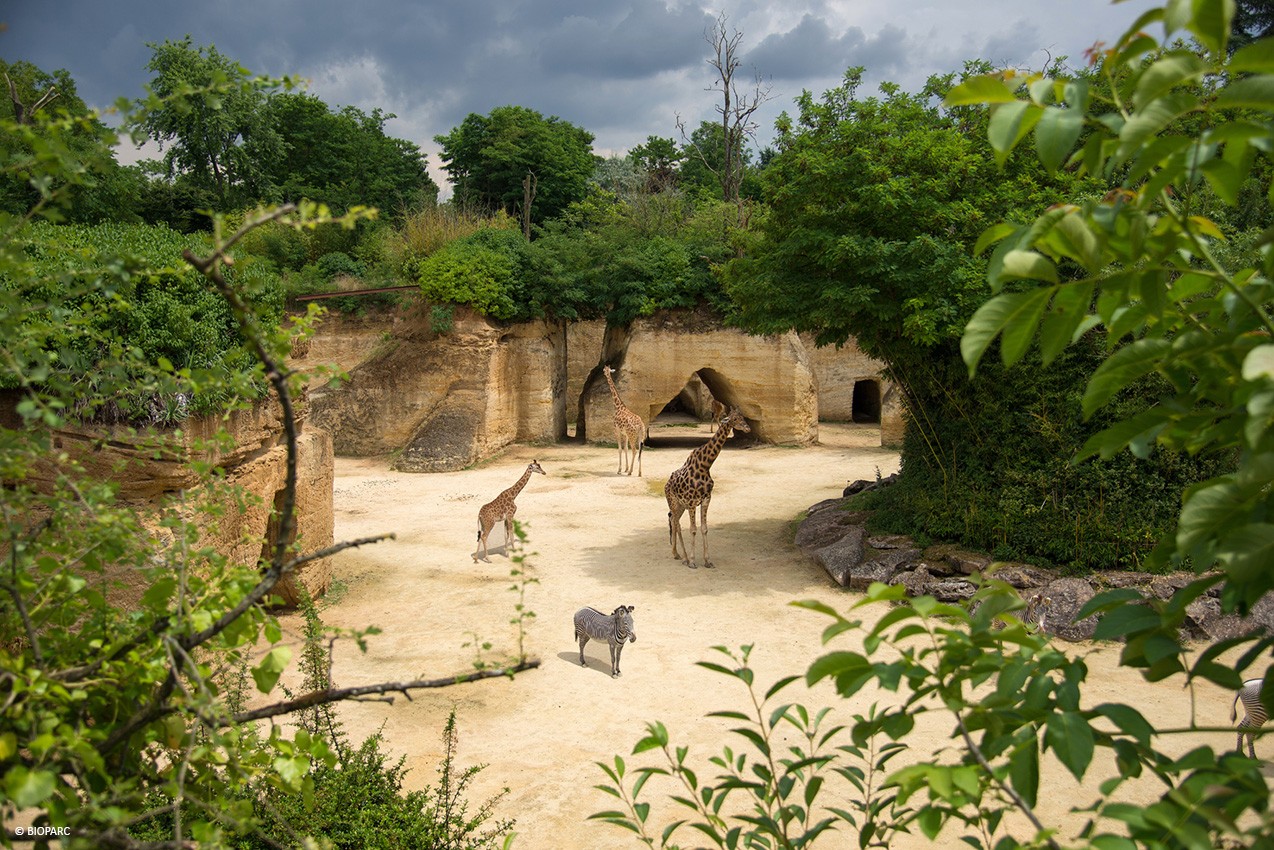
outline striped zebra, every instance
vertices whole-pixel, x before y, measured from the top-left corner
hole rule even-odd
[[[636,636],[631,613],[635,610],[634,606],[620,605],[610,616],[590,607],[580,609],[574,616],[575,637],[578,641],[580,650],[580,665],[587,666],[584,654],[584,647],[590,638],[600,641],[605,640],[609,643],[613,679],[620,676],[620,657],[625,641],[636,642]]]
[[[1245,715],[1242,721],[1238,723],[1237,749],[1241,753],[1244,734],[1248,738],[1248,753],[1251,758],[1255,758],[1253,741],[1255,736],[1253,730],[1260,728],[1267,720],[1267,712],[1260,698],[1263,678],[1245,680],[1236,695],[1232,706],[1231,719],[1232,723],[1237,717],[1237,706],[1240,699],[1244,703]]]
[[[1030,632],[1047,632],[1046,618],[1052,606],[1051,598],[1040,593],[1036,593],[1026,600],[1026,608],[1021,617],[1023,623]]]

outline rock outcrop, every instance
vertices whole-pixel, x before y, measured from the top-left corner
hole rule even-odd
[[[716,399],[726,405],[739,408],[752,427],[752,437],[766,442],[790,445],[810,445],[818,440],[818,385],[805,347],[795,333],[773,336],[753,336],[726,326],[709,314],[684,311],[667,311],[635,320],[626,332],[612,334],[604,344],[603,361],[617,365],[616,384],[626,405],[649,423],[697,376]],[[611,420],[613,406],[599,367],[584,387],[584,427],[588,440],[614,441]]]
[[[67,426],[52,432],[53,447],[80,465],[89,476],[115,483],[119,501],[134,510],[159,540],[169,533],[157,522],[162,502],[184,493],[176,505],[200,531],[200,545],[210,545],[236,564],[255,565],[278,537],[271,518],[286,484],[286,453],[279,405],[265,402],[221,416],[192,417],[176,429],[142,432],[120,426]],[[330,434],[305,422],[305,404],[299,404],[296,506],[296,536],[305,552],[330,547],[334,538],[333,494],[334,458]],[[284,577],[275,590],[288,605],[297,603],[302,586],[315,598],[325,592],[331,580],[331,566],[321,558]],[[132,570],[124,570],[110,576],[120,584],[111,601],[128,608],[144,590]],[[207,488],[194,470],[195,464],[216,466],[225,471],[221,481],[258,498],[242,500],[220,488]],[[54,456],[36,467],[28,481],[36,487],[48,486],[61,471],[62,460]],[[214,523],[205,513],[180,507],[210,501],[222,508]],[[213,439],[223,429],[229,434],[229,441]]]
[[[1050,570],[1020,563],[993,563],[991,556],[944,544],[921,548],[905,535],[870,535],[865,528],[867,513],[851,509],[845,499],[830,499],[813,505],[797,530],[795,542],[841,586],[861,592],[874,582],[903,585],[909,596],[929,595],[947,603],[970,599],[977,590],[976,575],[988,573],[1023,592],[1041,593],[1051,599],[1045,630],[1063,639],[1075,641],[1093,639],[1097,623],[1095,616],[1077,620],[1077,613],[1100,591],[1114,587],[1134,587],[1147,595],[1166,600],[1197,576],[1187,573],[1160,575],[1133,572],[1105,573],[1083,578],[1063,576]],[[1217,641],[1249,634],[1256,629],[1274,635],[1274,595],[1266,595],[1246,618],[1221,614],[1219,598],[1213,592],[1189,604],[1182,636],[1189,640]]]
[[[395,335],[383,342],[374,354],[349,372],[348,382],[328,385],[313,392],[313,420],[332,433],[337,454],[357,456],[394,455],[395,469],[424,472],[457,470],[496,453],[513,442],[553,441],[565,437],[565,345],[562,327],[542,321],[502,326],[466,309],[456,308],[450,326],[443,334],[435,330],[430,312],[422,307],[405,317]]]

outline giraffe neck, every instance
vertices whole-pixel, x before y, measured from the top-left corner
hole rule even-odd
[[[516,498],[516,497],[524,487],[532,474],[532,470],[529,466],[519,480],[506,492],[510,499]]]
[[[710,467],[719,454],[731,430],[728,425],[721,425],[705,444],[696,450],[700,464],[704,468]]]
[[[614,383],[609,373],[603,372],[609,387],[613,402],[617,410],[625,408],[621,400]]]

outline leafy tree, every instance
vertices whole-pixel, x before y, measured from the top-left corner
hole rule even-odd
[[[265,86],[241,66],[212,47],[194,47],[189,34],[181,40],[147,44],[154,51],[147,67],[154,75],[150,84],[151,104],[137,124],[139,131],[168,149],[163,160],[168,178],[188,186],[202,207],[224,212],[270,197],[272,190],[266,166],[281,157],[281,140],[276,127],[267,119]],[[224,93],[215,103],[182,97],[188,92],[219,85]]]
[[[131,219],[144,183],[139,171],[118,166],[110,145],[114,137],[78,96],[74,80],[64,69],[48,73],[25,61],[7,63],[0,59],[0,72],[5,78],[8,98],[0,98],[0,119],[10,122],[14,130],[0,139],[0,158],[11,165],[0,182],[0,210],[20,217],[44,199],[51,198],[54,188],[65,188],[56,210],[48,211],[61,219],[83,222]],[[74,172],[60,177],[67,184],[53,188],[33,178],[44,176],[35,161],[51,149],[80,163]],[[62,114],[64,120],[52,120]]]
[[[281,139],[282,156],[267,164],[269,182],[276,187],[277,200],[293,201],[304,198],[327,204],[332,209],[342,211],[357,205],[374,206],[393,219],[401,218],[404,214],[436,201],[438,189],[427,171],[425,157],[414,143],[386,136],[383,126],[393,116],[376,109],[369,115],[351,106],[334,111],[318,98],[307,94],[280,93],[270,97],[265,107],[266,119]]]
[[[537,224],[561,214],[570,203],[585,198],[588,180],[594,171],[593,134],[557,117],[544,118],[539,112],[521,106],[501,106],[486,116],[471,114],[448,134],[435,136],[454,191],[455,203],[490,211],[501,210],[520,219],[528,211],[526,182],[529,175],[534,181],[534,196],[529,209],[529,220]]]
[[[658,137],[650,135],[644,144],[634,147],[628,154],[628,158],[647,174],[647,189],[651,192],[665,191],[676,187],[678,171],[684,160],[684,153],[679,150],[674,139]]]
[[[1214,589],[1225,611],[1245,612],[1274,587],[1269,568],[1270,415],[1274,384],[1269,251],[1253,251],[1237,271],[1216,261],[1222,231],[1193,206],[1205,185],[1232,205],[1257,156],[1270,149],[1274,40],[1261,40],[1224,58],[1233,3],[1177,3],[1148,11],[1112,47],[1102,63],[1114,98],[1100,100],[1075,79],[1007,74],[973,78],[949,93],[948,104],[991,104],[989,136],[1001,160],[1029,138],[1046,168],[1070,166],[1123,181],[1120,189],[1046,211],[1026,224],[993,224],[981,241],[995,247],[987,273],[996,295],[969,321],[961,343],[971,369],[984,370],[995,339],[1003,362],[1019,366],[1034,341],[1050,364],[1097,323],[1106,327],[1111,350],[1087,383],[1085,410],[1096,411],[1151,371],[1163,378],[1162,398],[1093,437],[1085,454],[1145,453],[1153,442],[1199,451],[1238,450],[1244,457],[1238,470],[1188,490],[1175,531],[1163,548],[1201,576],[1168,599],[1145,599],[1129,589],[1099,593],[1075,617],[1100,616],[1096,638],[1124,640],[1121,661],[1154,681],[1180,676],[1188,688],[1204,680],[1232,689],[1253,673],[1263,676],[1262,701],[1274,707],[1273,636],[1253,634],[1186,649],[1179,636],[1186,609]],[[829,745],[844,731],[836,726],[780,753],[771,728],[806,729],[826,715],[799,705],[766,705],[792,681],[784,676],[753,702],[756,716],[728,710],[714,714],[739,721],[745,747],[711,758],[718,775],[702,781],[687,752],[654,723],[633,753],[661,750],[665,762],[633,769],[621,758],[602,766],[619,808],[594,815],[631,831],[647,846],[673,847],[680,820],[655,833],[662,819],[641,795],[652,777],[671,776],[678,787],[667,796],[690,815],[686,823],[714,846],[806,847],[827,830],[855,833],[859,847],[888,846],[899,828],[976,847],[1270,848],[1274,827],[1268,783],[1259,760],[1201,745],[1180,756],[1167,753],[1169,736],[1200,730],[1154,729],[1135,704],[1093,702],[1083,659],[1068,657],[1016,620],[1023,601],[991,576],[967,607],[922,598],[906,601],[901,587],[872,586],[858,608],[893,603],[868,627],[819,603],[801,603],[831,619],[823,640],[842,644],[813,662],[803,676],[808,685],[827,680],[848,700],[870,683],[899,694],[903,704],[855,717],[849,731],[858,749],[874,741],[903,746],[881,786]],[[1101,779],[1095,802],[1074,811],[1087,821],[1073,839],[1041,819],[1036,805],[1049,785],[1043,756],[1048,753],[1078,780]],[[956,757],[907,747],[917,716],[936,710],[949,714]],[[1149,804],[1121,798],[1125,785],[1148,775],[1163,789]],[[1187,112],[1205,117],[1204,133],[1182,135],[1172,119]],[[745,655],[733,665],[705,664],[753,686]],[[1183,28],[1199,42],[1204,54],[1166,43]],[[1154,23],[1163,23],[1163,45],[1145,32]]]
[[[0,545],[5,553],[0,589],[0,806],[7,822],[17,810],[38,809],[36,825],[70,830],[60,843],[68,848],[224,847],[259,823],[246,792],[265,785],[306,799],[335,756],[327,741],[305,729],[256,731],[257,722],[365,694],[453,685],[525,669],[529,662],[442,678],[339,689],[326,686],[247,710],[236,695],[247,672],[263,696],[274,692],[290,656],[277,623],[265,607],[282,577],[314,559],[374,540],[359,540],[315,552],[294,537],[298,422],[291,404],[301,380],[283,367],[293,334],[258,308],[229,271],[238,240],[265,220],[309,228],[332,220],[313,204],[260,211],[232,233],[215,217],[211,242],[190,246],[158,265],[141,251],[80,250],[75,268],[40,256],[50,242],[28,221],[68,196],[81,161],[64,148],[49,146],[29,169],[31,181],[48,189],[22,218],[0,211],[0,375],[9,407],[0,424]],[[92,409],[135,391],[140,383],[161,397],[191,386],[233,402],[251,397],[246,387],[267,384],[282,419],[287,475],[277,510],[278,536],[257,564],[233,565],[203,539],[193,517],[209,520],[253,497],[223,483],[213,463],[198,464],[202,484],[162,505],[148,518],[116,499],[116,484],[90,474],[55,430],[75,424],[84,405]],[[222,300],[253,362],[191,369],[144,342],[148,333],[191,331],[216,323],[211,308],[177,285],[189,265]],[[146,287],[181,293],[180,304],[161,296],[160,320],[132,323]],[[178,98],[215,110],[242,81],[184,91]],[[121,428],[109,436],[137,442],[141,452],[174,452],[163,431],[138,434]],[[121,574],[143,592],[137,604],[122,609],[113,595]],[[158,844],[132,834],[149,820],[165,818],[171,826]],[[0,121],[0,136],[19,131],[12,121]],[[35,131],[46,122],[72,123],[36,114]],[[77,381],[76,371],[92,372],[92,382]],[[209,314],[183,317],[187,305]],[[68,244],[84,230],[67,229]],[[340,221],[352,227],[357,210]],[[313,315],[294,330],[304,333]]]

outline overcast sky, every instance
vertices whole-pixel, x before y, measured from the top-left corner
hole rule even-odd
[[[416,0],[200,0],[8,0],[0,5],[0,54],[6,61],[28,60],[46,71],[68,70],[88,104],[104,108],[120,96],[140,97],[150,76],[145,67],[152,53],[147,44],[191,36],[195,46],[211,45],[257,74],[295,74],[310,79],[309,91],[333,106],[353,105],[368,112],[377,107],[398,116],[387,124],[388,134],[415,142],[428,154],[431,173],[448,194],[433,137],[450,131],[468,115],[511,103],[561,118],[593,132],[598,155],[621,154],[653,135],[678,139],[677,115],[691,128],[715,115],[716,96],[705,89],[714,81],[705,33],[724,12],[728,30],[742,32],[740,78],[761,77],[772,97],[759,115],[758,147],[773,139],[773,119],[805,89],[817,95],[839,84],[847,67],[866,66],[867,92],[884,79],[915,91],[931,74],[958,71],[966,59],[981,58],[999,65],[1039,69],[1050,56],[1067,55],[1076,67],[1095,40],[1114,41],[1153,0],[803,0]]]

